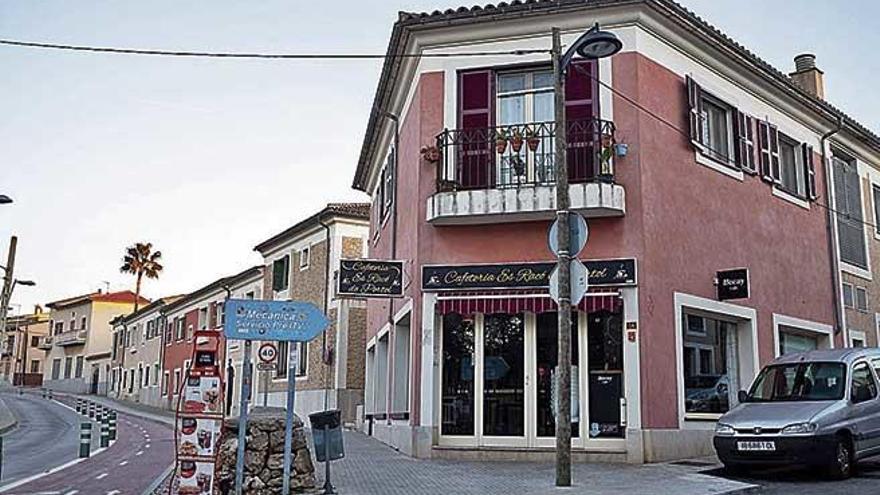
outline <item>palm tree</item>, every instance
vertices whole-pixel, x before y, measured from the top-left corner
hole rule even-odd
[[[162,256],[160,251],[152,251],[152,243],[142,243],[138,242],[131,246],[127,247],[123,259],[123,263],[120,268],[120,272],[135,275],[136,279],[136,283],[134,311],[138,310],[142,280],[144,276],[151,279],[157,279],[162,271],[163,267],[160,262]]]

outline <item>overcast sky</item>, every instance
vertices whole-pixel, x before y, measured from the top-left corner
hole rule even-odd
[[[133,287],[132,279],[117,272],[124,246],[136,241],[150,241],[163,252],[166,270],[159,281],[147,281],[143,291],[149,298],[188,291],[261,261],[251,247],[332,201],[367,200],[350,185],[380,67],[380,61],[220,61],[59,52],[0,46],[0,193],[14,197],[16,204],[0,206],[0,252],[4,260],[10,234],[20,236],[16,277],[36,280],[37,288],[19,287],[12,301],[29,312],[31,305],[96,290],[108,282],[114,291]],[[420,11],[459,6],[442,0],[340,0],[329,2],[262,0],[258,2],[208,1],[0,0],[0,38],[75,44],[165,49],[288,52],[384,52],[397,10]],[[792,69],[792,55],[811,50],[826,74],[827,98],[874,130],[880,132],[880,100],[876,95],[880,39],[876,24],[880,9],[873,0],[839,2],[796,0],[686,0],[682,3],[785,73]]]

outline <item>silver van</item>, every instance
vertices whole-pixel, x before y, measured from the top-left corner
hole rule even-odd
[[[877,392],[880,379],[880,348],[847,348],[832,350],[819,350],[781,356],[764,367],[748,391],[739,391],[739,404],[720,418],[715,428],[714,445],[718,456],[727,469],[734,472],[753,466],[792,465],[823,468],[831,477],[842,479],[851,475],[858,460],[880,453],[880,399]]]

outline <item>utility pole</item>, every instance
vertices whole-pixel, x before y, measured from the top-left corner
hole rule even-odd
[[[552,30],[552,62],[554,75],[555,151],[556,212],[558,225],[558,244],[557,269],[559,284],[558,315],[558,354],[556,375],[557,379],[557,405],[555,430],[556,438],[556,486],[566,487],[571,485],[571,291],[570,268],[571,261],[570,244],[569,211],[570,202],[566,144],[565,95],[564,70],[560,63],[562,55],[560,29],[555,27]]]
[[[12,287],[14,279],[14,268],[17,244],[17,236],[11,236],[7,262],[4,268],[4,274],[2,290],[0,293],[0,334],[2,338],[3,345],[5,345],[6,339],[6,325],[8,308],[11,296]]]

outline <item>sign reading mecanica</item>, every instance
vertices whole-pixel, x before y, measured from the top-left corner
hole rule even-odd
[[[391,260],[343,259],[340,263],[337,286],[337,295],[342,296],[365,297],[401,297],[403,293],[403,261]]]
[[[422,270],[422,290],[427,291],[489,289],[549,288],[551,274],[557,263],[539,263],[522,263],[471,265],[423,265]],[[636,285],[636,264],[634,259],[595,260],[584,260],[588,275],[588,283],[590,287]]]
[[[224,333],[226,338],[248,340],[295,341],[303,342],[312,340],[328,327],[331,321],[312,303],[295,301],[268,301],[237,299],[228,299],[225,304],[225,312]]]

